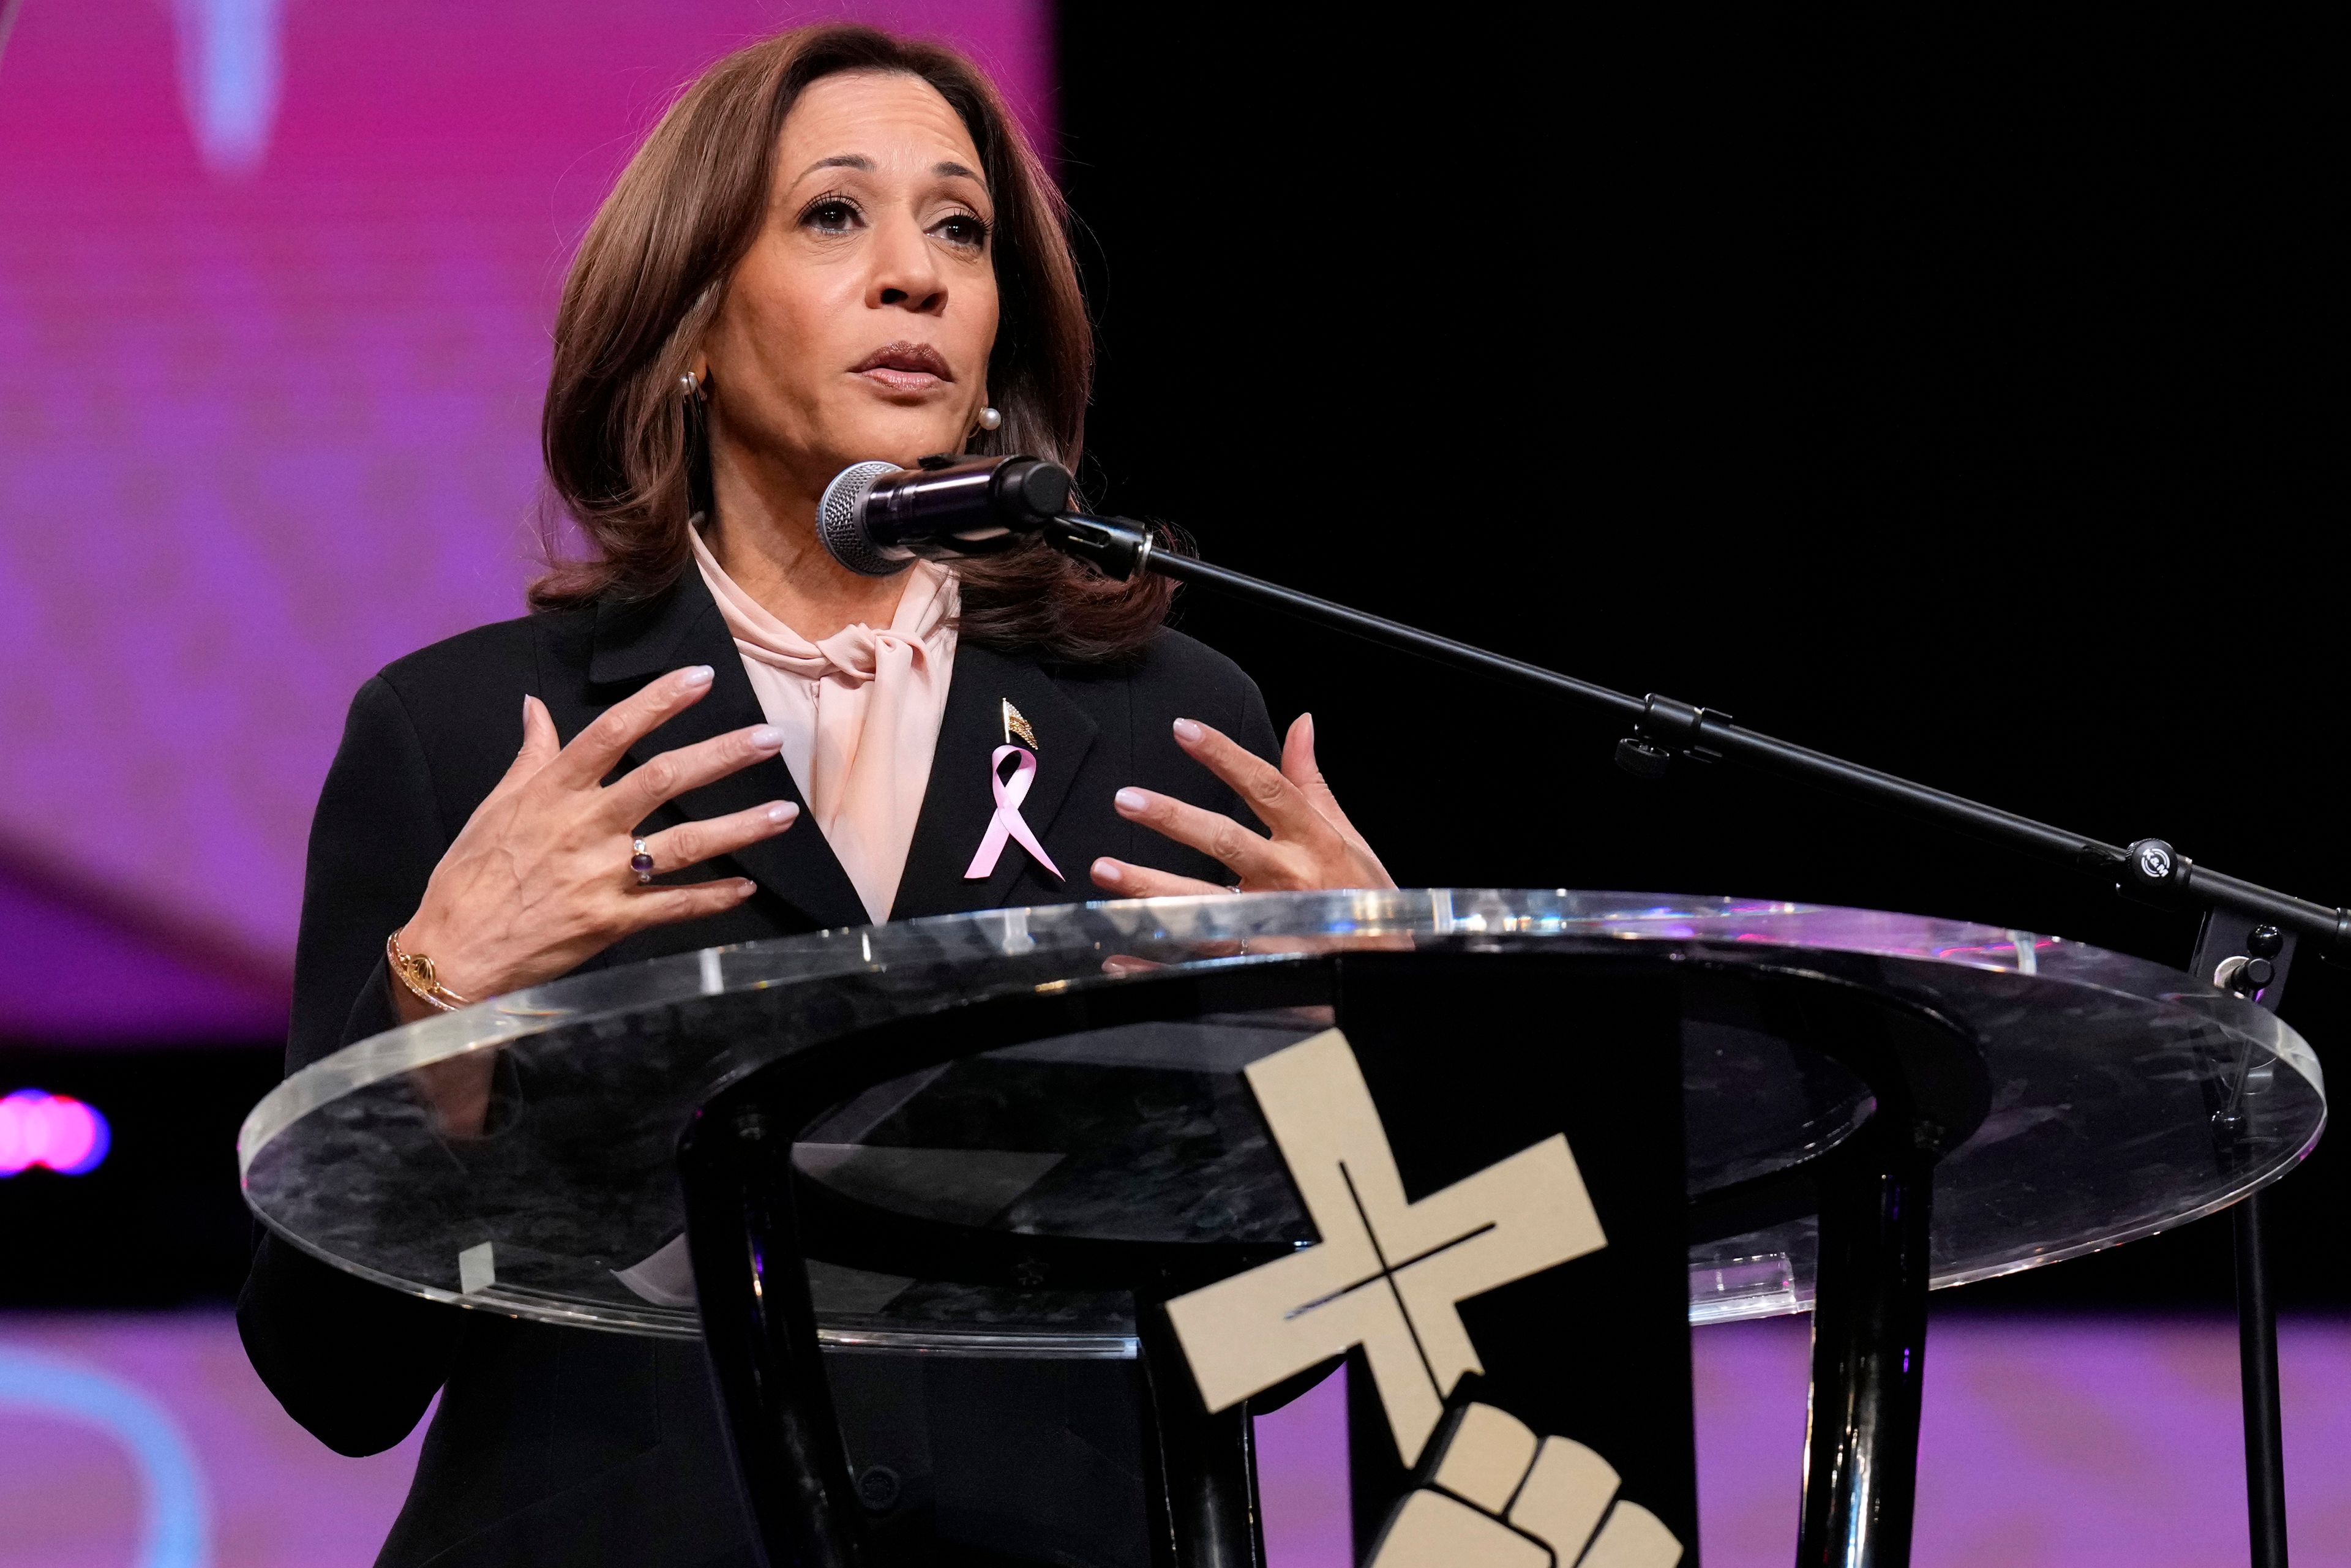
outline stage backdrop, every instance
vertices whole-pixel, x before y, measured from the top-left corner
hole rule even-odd
[[[111,936],[76,936],[60,987],[0,991],[0,1037],[149,1039],[281,1028],[308,816],[352,692],[381,664],[468,626],[521,613],[538,491],[537,424],[552,314],[569,253],[629,152],[690,75],[727,48],[799,22],[846,16],[951,39],[981,59],[1040,133],[1050,114],[1047,0],[922,0],[796,7],[743,0],[444,0],[359,6],[287,0],[27,0],[0,64],[0,941],[57,944],[63,925],[99,923]]]

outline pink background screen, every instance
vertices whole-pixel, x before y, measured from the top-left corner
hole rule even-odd
[[[0,933],[37,943],[61,920],[98,918],[129,936],[119,963],[87,941],[43,997],[0,999],[0,1035],[239,1034],[283,1013],[309,812],[353,691],[384,662],[466,627],[518,613],[534,544],[538,419],[553,308],[571,246],[635,143],[685,80],[726,49],[795,23],[841,16],[951,39],[977,57],[1038,130],[1050,109],[1050,33],[1044,0],[941,0],[791,7],[735,0],[340,5],[307,0],[33,0],[0,60]]]

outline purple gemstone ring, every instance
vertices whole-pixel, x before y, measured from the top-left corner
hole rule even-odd
[[[652,883],[654,861],[643,838],[633,840],[633,854],[629,863],[640,885]]]

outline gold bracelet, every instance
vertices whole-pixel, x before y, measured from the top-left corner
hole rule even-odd
[[[440,985],[434,961],[428,956],[406,953],[401,945],[399,933],[396,929],[387,936],[386,955],[392,972],[411,993],[438,1010],[453,1011],[468,1005],[467,999]]]

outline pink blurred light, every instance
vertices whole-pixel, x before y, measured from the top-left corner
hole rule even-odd
[[[12,1176],[37,1165],[62,1175],[76,1176],[89,1172],[103,1161],[110,1144],[110,1129],[98,1110],[68,1096],[52,1095],[36,1089],[25,1089],[0,1099],[0,1176]]]

